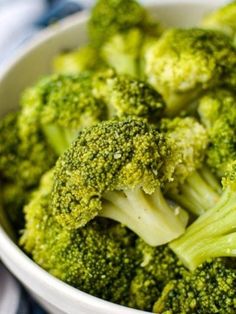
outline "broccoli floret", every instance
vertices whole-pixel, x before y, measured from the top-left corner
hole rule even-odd
[[[84,46],[76,50],[69,52],[65,52],[60,54],[54,58],[53,62],[53,66],[54,72],[58,73],[69,74],[75,74],[80,73],[84,71],[96,70],[104,66],[97,50],[92,47],[88,45],[89,46]]]
[[[69,231],[58,224],[53,216],[50,204],[50,195],[53,183],[53,171],[50,171],[42,177],[41,185],[32,195],[30,202],[25,206],[26,224],[20,243],[39,265],[55,276],[69,284],[95,296],[123,304],[128,300],[128,294],[130,282],[136,264],[135,259],[134,242],[136,238],[132,232],[123,227],[102,218],[99,218],[90,222],[84,227],[77,230]]]
[[[41,176],[41,175],[51,167],[55,161],[55,156],[41,137],[41,134],[34,133],[34,126],[30,124],[27,125],[28,121],[24,120],[24,129],[33,127],[31,135],[26,139],[21,132],[21,124],[23,127],[22,112],[17,112],[15,113],[11,113],[3,118],[0,122],[0,134],[1,138],[0,147],[0,175],[5,182],[12,183],[16,183],[22,185],[22,189],[36,186]],[[29,110],[29,117],[30,115],[30,107]]]
[[[111,69],[107,69],[107,70],[99,72],[94,76],[93,92],[96,98],[106,103],[108,111],[108,118],[111,118],[115,116],[121,117],[126,116],[133,116],[143,118],[151,122],[157,122],[163,114],[165,108],[165,104],[159,93],[154,90],[151,86],[142,80],[134,79],[127,75],[118,75]]]
[[[148,245],[140,239],[136,239],[136,249],[138,257],[139,265],[137,266],[135,275],[131,282],[130,291],[130,301],[129,306],[132,307],[147,311],[151,311],[156,300],[160,296],[162,291],[165,286],[170,280],[182,278],[187,270],[185,268],[175,255],[169,248],[167,245],[156,247],[152,247]]]
[[[225,260],[217,259],[216,260],[210,261],[200,266],[192,273],[186,273],[182,279],[170,281],[165,287],[161,296],[155,304],[153,309],[154,313],[171,314],[177,313],[180,314],[192,313],[203,314],[212,314],[216,313],[225,314],[232,314],[236,312],[236,269],[229,266]]]
[[[106,118],[106,109],[103,103],[97,101],[91,93],[92,85],[91,73],[84,72],[77,75],[54,75],[44,78],[34,87],[26,91],[23,101],[22,125],[23,123],[23,118],[36,122],[34,128],[42,130],[46,139],[57,155],[62,154],[76,137],[80,129],[96,123]],[[26,124],[27,132],[32,133],[32,129],[29,129],[30,123]]]
[[[224,175],[228,163],[236,159],[236,120],[236,96],[234,92],[227,89],[214,89],[203,96],[199,101],[198,111],[201,120],[208,130],[209,138],[209,146],[207,152],[207,162],[210,168],[221,177]]]
[[[126,32],[132,28],[138,28],[142,30],[146,33],[154,36],[160,34],[160,27],[158,23],[152,21],[148,15],[144,7],[141,6],[137,1],[133,0],[125,1],[127,0],[98,0],[92,10],[91,15],[88,26],[89,30],[89,35],[91,42],[91,44],[97,47],[100,47],[106,42],[114,35],[121,32]]]
[[[178,117],[174,119],[162,119],[160,126],[160,130],[165,133],[173,144],[171,145],[173,152],[174,160],[178,155],[179,163],[175,168],[173,180],[167,187],[167,195],[176,202],[196,215],[200,215],[213,206],[218,200],[220,196],[221,187],[217,180],[207,167],[203,164],[205,153],[208,143],[208,137],[205,129],[196,119],[188,117],[184,118]]]
[[[205,28],[218,30],[222,32],[233,39],[233,40],[235,44],[236,26],[236,1],[232,1],[231,3],[227,4],[204,17],[202,21],[201,26]]]
[[[159,133],[153,130],[143,121],[129,118],[121,121],[107,121],[82,131],[77,139],[56,164],[54,189],[52,195],[52,201],[54,213],[59,223],[68,228],[79,228],[98,215],[116,220],[127,226],[152,246],[167,242],[183,233],[187,222],[187,217],[185,212],[179,208],[175,211],[167,202],[161,193],[160,186],[167,178],[168,172],[161,168],[169,155],[169,149],[163,136]]]
[[[222,181],[223,187],[224,188],[223,193],[220,199],[216,204],[216,205],[209,209],[190,225],[182,236],[170,243],[170,247],[177,255],[184,264],[191,270],[195,269],[199,265],[210,258],[225,256],[231,257],[236,256],[236,235],[235,231],[236,219],[236,183],[236,160],[228,166],[228,171]]]
[[[235,49],[231,44],[230,40],[222,33],[215,31],[194,28],[192,29],[173,29],[165,32],[159,40],[147,50],[146,57],[146,71],[148,80],[163,96],[167,104],[166,114],[169,116],[174,116],[184,109],[205,90],[210,87],[222,84],[222,80],[226,84],[231,84],[235,87],[235,72],[236,56]]]

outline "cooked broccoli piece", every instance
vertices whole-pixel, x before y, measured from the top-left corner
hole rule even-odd
[[[29,203],[25,206],[26,224],[20,243],[39,265],[55,276],[69,284],[95,296],[123,304],[128,300],[128,294],[130,282],[136,265],[134,248],[135,236],[132,232],[121,226],[102,218],[99,218],[90,222],[84,227],[77,230],[69,231],[58,224],[53,216],[50,201],[50,196],[53,184],[53,169],[43,176],[39,187],[33,194]]]
[[[208,137],[205,129],[196,119],[188,117],[184,118],[177,117],[171,120],[169,119],[162,119],[160,126],[160,131],[165,133],[173,144],[169,146],[173,147],[173,154],[174,158],[179,157],[179,165],[175,168],[174,179],[167,187],[167,195],[176,202],[196,215],[200,215],[213,206],[219,200],[221,188],[217,180],[206,166],[203,165],[205,153],[208,143]]]
[[[202,27],[210,29],[214,29],[222,32],[233,39],[234,43],[235,41],[236,29],[236,1],[233,1],[218,9],[204,17],[201,24]]]
[[[93,92],[96,98],[105,103],[106,103],[108,110],[108,119],[116,116],[120,117],[125,116],[133,116],[143,118],[151,122],[157,122],[163,114],[165,108],[165,104],[160,94],[153,89],[150,85],[145,82],[131,77],[127,75],[118,75],[111,69],[107,69],[107,70],[99,72],[94,76]]]
[[[53,66],[54,72],[58,73],[67,74],[76,74],[80,73],[84,71],[96,70],[102,67],[103,67],[103,63],[101,59],[97,50],[92,47],[88,45],[89,46],[84,46],[76,50],[71,51],[62,53],[55,57],[53,61]]]
[[[52,203],[55,216],[60,224],[70,229],[82,227],[92,219],[98,215],[113,219],[122,223],[132,230],[151,245],[163,244],[183,233],[187,222],[187,215],[180,207],[174,209],[169,205],[163,196],[159,186],[171,175],[163,169],[163,165],[169,157],[169,149],[162,135],[152,129],[144,121],[130,118],[119,121],[106,121],[85,130],[80,133],[77,139],[57,162],[55,172],[55,182],[52,197]]]
[[[16,183],[22,185],[22,188],[31,188],[37,184],[42,174],[49,169],[55,161],[55,157],[41,137],[41,134],[34,132],[34,126],[26,120],[24,122],[24,129],[28,128],[32,130],[31,135],[27,139],[21,131],[21,124],[23,127],[22,112],[17,113],[11,113],[3,118],[0,122],[0,134],[1,138],[0,145],[0,176],[5,181],[9,183]],[[28,113],[30,117],[30,107]]]
[[[205,314],[212,314],[216,313],[223,314],[233,314],[236,310],[236,268],[228,265],[227,261],[220,259],[215,259],[217,260],[210,261],[200,266],[192,273],[186,273],[182,279],[170,281],[165,287],[160,298],[156,302],[153,309],[154,313],[171,314],[177,313],[180,314],[192,313]]]
[[[205,90],[213,86],[219,85],[223,83],[235,86],[235,74],[236,56],[235,49],[231,44],[230,40],[223,34],[216,31],[193,28],[194,29],[173,29],[165,32],[159,40],[147,50],[146,57],[146,71],[148,80],[163,96],[167,104],[166,115],[173,116],[178,114],[184,109]]]
[[[161,296],[161,292],[165,286],[170,280],[182,278],[183,274],[187,271],[185,268],[172,251],[165,245],[157,247],[152,247],[148,245],[140,239],[136,239],[136,249],[138,257],[139,263],[136,269],[136,273],[134,277],[131,282],[130,293],[130,299],[129,306],[139,309],[147,311],[151,311],[156,300],[158,296]]]
[[[44,78],[32,88],[26,91],[23,101],[23,108],[22,121],[28,119],[35,123],[34,128],[42,130],[48,142],[58,156],[62,154],[76,137],[80,129],[96,123],[106,118],[106,109],[103,103],[97,101],[92,94],[92,81],[90,73],[84,72],[77,75],[54,75]],[[27,133],[31,134],[30,123],[26,123]]]
[[[205,261],[210,258],[225,256],[233,257],[236,256],[236,234],[235,230],[236,220],[236,172],[236,160],[229,165],[226,175],[222,180],[223,188],[224,188],[222,196],[215,206],[209,209],[190,225],[182,236],[170,244],[170,248],[174,251],[185,266],[192,270]]]
[[[101,47],[106,42],[114,35],[118,33],[125,32],[132,28],[136,28],[140,29],[145,33],[151,36],[158,36],[161,31],[159,24],[151,20],[146,11],[137,1],[133,0],[125,1],[127,0],[98,0],[92,10],[91,15],[88,26],[90,41],[91,39],[91,44],[97,47]]]
[[[227,89],[214,89],[203,96],[199,101],[198,111],[201,121],[207,128],[209,136],[209,146],[207,152],[207,162],[210,168],[221,177],[224,175],[228,163],[236,159],[236,111],[236,96],[234,92]]]

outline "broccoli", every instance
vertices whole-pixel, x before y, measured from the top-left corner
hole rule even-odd
[[[143,120],[130,118],[119,121],[113,120],[104,122],[82,131],[75,142],[58,160],[55,171],[55,181],[52,196],[52,207],[58,222],[69,229],[82,227],[89,221],[98,215],[113,219],[120,222],[128,227],[151,245],[163,244],[183,233],[187,222],[187,213],[178,207],[172,208],[163,197],[160,187],[172,174],[162,168],[169,156],[169,149],[163,136],[148,126]]]
[[[231,44],[230,40],[223,34],[216,31],[193,28],[194,29],[173,29],[165,32],[161,38],[154,44],[150,46],[146,53],[146,73],[149,81],[163,96],[167,104],[166,115],[173,116],[178,114],[200,95],[205,90],[211,87],[220,85],[222,82],[235,86],[235,74],[236,56],[235,49]]]
[[[132,28],[137,28],[141,30],[145,33],[151,36],[159,36],[161,29],[158,23],[151,20],[146,11],[137,1],[133,0],[125,1],[127,0],[98,0],[92,10],[90,19],[88,25],[89,37],[92,45],[96,47],[100,47],[104,45],[110,38],[118,33],[125,32]]]
[[[159,297],[153,308],[154,313],[171,314],[177,313],[180,314],[192,313],[199,314],[212,314],[216,313],[223,314],[233,314],[236,310],[236,269],[230,265],[225,259],[216,259],[215,260],[209,261],[198,267],[194,272],[190,273],[186,272],[182,279],[170,281],[165,287],[160,298]]]
[[[71,285],[95,296],[123,304],[128,301],[128,294],[130,282],[136,265],[135,257],[134,244],[136,238],[134,234],[122,226],[102,218],[98,218],[90,222],[84,227],[77,230],[69,231],[58,224],[53,216],[50,204],[50,196],[53,184],[53,169],[43,176],[39,187],[32,195],[29,203],[25,206],[26,224],[20,243],[28,254],[29,253],[38,264],[53,275]]]
[[[203,164],[205,153],[208,143],[208,137],[205,128],[195,119],[190,117],[182,118],[178,117],[171,120],[169,119],[163,119],[160,124],[159,130],[165,133],[169,139],[173,152],[174,159],[179,155],[179,164],[175,169],[173,182],[170,183],[167,187],[167,195],[176,202],[196,215],[200,215],[213,206],[218,200],[220,196],[221,188],[217,180],[207,167]]]
[[[156,300],[160,296],[162,291],[165,286],[170,280],[182,278],[187,270],[185,268],[172,251],[165,245],[156,247],[152,247],[148,245],[140,239],[136,239],[136,253],[138,257],[139,264],[136,269],[135,275],[131,282],[130,291],[130,297],[129,306],[142,310],[151,311]]]
[[[236,120],[236,96],[234,92],[225,88],[223,89],[215,89],[207,93],[199,100],[198,111],[201,121],[207,128],[209,136],[209,146],[207,152],[207,162],[210,168],[221,177],[223,176],[228,164],[232,161],[236,159]]]
[[[236,27],[236,21],[235,23],[236,15],[236,1],[233,1],[218,9],[204,17],[202,21],[201,26],[205,28],[218,30],[222,32],[233,39],[234,44],[235,43]]]
[[[89,46],[84,46],[76,50],[69,52],[65,52],[60,54],[54,58],[53,62],[53,66],[54,72],[58,73],[67,74],[77,74],[85,71],[89,71],[96,70],[104,66],[102,61],[99,55],[97,50],[96,50],[92,47],[88,45]]]
[[[110,119],[116,116],[120,117],[125,116],[133,116],[143,118],[153,123],[158,121],[163,114],[165,108],[165,104],[160,94],[153,89],[148,83],[137,79],[134,79],[127,75],[118,75],[111,69],[106,69],[108,70],[98,72],[94,77],[93,82],[93,92],[94,96],[107,105],[108,117]]]
[[[236,219],[236,212],[235,208],[236,200],[235,185],[236,179],[236,160],[229,165],[225,176],[222,180],[223,188],[223,193],[216,205],[209,209],[191,224],[183,235],[179,238],[170,243],[170,247],[184,264],[187,267],[191,270],[195,269],[200,264],[210,258],[225,256],[231,257],[236,256],[236,235],[235,231]]]
[[[9,114],[0,120],[0,134],[1,138],[0,147],[0,175],[4,182],[12,183],[17,182],[17,184],[21,185],[23,189],[34,187],[38,182],[42,174],[46,171],[51,168],[55,161],[55,157],[53,153],[43,140],[40,134],[33,133],[34,131],[32,125],[32,131],[31,136],[27,138],[21,133],[20,124],[23,125],[22,116],[22,111]],[[29,122],[25,121],[24,128],[31,128],[30,125],[25,125]]]
[[[27,137],[29,140],[29,135],[33,132],[31,124],[34,122],[33,128],[44,133],[45,138],[57,155],[62,154],[76,137],[81,128],[94,124],[106,118],[106,110],[105,105],[94,98],[91,91],[92,85],[91,73],[84,72],[76,75],[54,75],[44,78],[35,86],[26,91],[22,103],[22,122],[30,120],[31,123],[26,122],[24,133],[29,132]]]

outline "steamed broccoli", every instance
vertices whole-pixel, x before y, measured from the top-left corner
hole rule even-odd
[[[53,61],[53,66],[54,72],[58,73],[69,74],[76,74],[80,73],[84,71],[96,70],[104,66],[102,61],[97,50],[92,47],[88,45],[89,46],[84,46],[76,50],[62,53],[55,57]]]
[[[26,215],[26,225],[21,238],[20,243],[38,264],[55,276],[69,284],[93,295],[115,302],[123,304],[128,300],[128,294],[130,282],[136,265],[135,258],[135,253],[133,248],[135,236],[132,232],[121,226],[101,218],[91,221],[84,227],[73,231],[69,231],[59,225],[54,218],[50,204],[50,195],[53,183],[53,169],[43,176],[39,187],[33,194],[29,203],[25,206],[24,210]]]
[[[134,79],[127,75],[118,75],[111,69],[107,69],[107,70],[99,72],[94,76],[93,82],[93,90],[94,96],[107,105],[108,114],[108,118],[127,116],[133,116],[143,118],[151,122],[157,122],[163,114],[165,108],[165,104],[160,94],[153,89],[148,83],[140,80]]]
[[[32,132],[32,126],[29,120],[34,123],[33,128],[44,133],[46,139],[57,155],[62,154],[65,150],[76,137],[79,130],[84,127],[89,126],[106,118],[106,109],[103,103],[97,101],[93,96],[91,92],[92,86],[91,74],[86,72],[76,75],[55,75],[49,76],[43,79],[35,86],[26,91],[22,103],[22,112],[21,117],[23,128],[25,128],[24,133],[28,132],[28,139]]]
[[[236,56],[235,49],[231,44],[230,40],[223,34],[215,31],[194,28],[192,29],[173,29],[165,32],[161,38],[147,50],[146,57],[146,71],[149,82],[162,94],[167,104],[166,114],[172,116],[177,114],[199,96],[202,92],[208,88],[222,84],[222,82],[235,86],[235,74]]]
[[[220,185],[217,180],[210,171],[203,163],[208,142],[208,137],[205,129],[196,119],[188,117],[184,118],[178,117],[174,119],[162,119],[160,126],[160,130],[166,134],[171,143],[174,159],[176,159],[176,155],[179,156],[179,163],[176,167],[173,177],[173,181],[167,187],[167,194],[176,202],[196,215],[200,215],[215,204],[219,200]]]
[[[160,35],[160,28],[159,24],[151,20],[146,11],[136,0],[98,0],[92,10],[91,15],[88,26],[89,30],[89,37],[92,45],[99,47],[103,46],[110,38],[118,33],[125,32],[132,28],[137,28],[141,30],[145,33],[151,36]]]
[[[233,1],[218,9],[204,17],[202,21],[201,26],[205,28],[218,30],[222,32],[233,39],[233,40],[235,44],[236,26],[236,1]]]
[[[165,245],[157,247],[152,247],[148,245],[140,239],[136,239],[136,253],[138,257],[139,264],[136,269],[135,275],[131,282],[130,291],[130,297],[129,306],[142,310],[151,311],[156,300],[160,296],[162,291],[165,286],[170,280],[182,278],[186,271],[187,271],[183,265],[169,248]]]
[[[159,297],[153,308],[154,313],[171,314],[177,313],[180,314],[192,313],[197,314],[212,314],[216,313],[223,314],[233,314],[236,310],[236,269],[229,264],[225,259],[215,259],[217,260],[210,261],[200,266],[192,273],[186,273],[182,279],[170,281],[165,287],[160,298]]]
[[[225,256],[231,257],[236,256],[236,231],[235,233],[236,217],[236,160],[229,165],[227,175],[223,178],[222,182],[224,190],[222,196],[215,206],[209,209],[190,225],[187,229],[184,235],[170,243],[170,247],[187,267],[192,270],[205,261],[210,258]]]
[[[22,116],[22,112],[18,112],[14,113],[11,113],[0,120],[0,134],[1,138],[0,145],[0,176],[5,181],[10,183],[13,182],[17,182],[22,185],[23,188],[30,188],[36,185],[44,172],[51,168],[55,161],[55,156],[43,140],[40,134],[33,133],[34,131],[32,125],[27,125],[27,120],[25,120],[25,128],[32,128],[31,136],[28,138],[21,133]]]
[[[57,162],[55,172],[55,181],[52,196],[52,208],[59,223],[70,229],[82,227],[89,221],[98,215],[113,219],[122,223],[127,226],[152,246],[167,242],[183,233],[187,222],[187,214],[179,207],[173,209],[166,201],[161,192],[160,187],[172,174],[162,168],[169,156],[169,149],[163,136],[159,133],[153,130],[143,121],[129,118],[121,121],[107,121],[82,131],[74,143]]]
[[[209,138],[209,146],[207,152],[207,163],[220,177],[224,174],[229,162],[236,159],[236,96],[234,92],[227,89],[214,89],[203,96],[199,101],[198,111],[201,120],[208,130]]]

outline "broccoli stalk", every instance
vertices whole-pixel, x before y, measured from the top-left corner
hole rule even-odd
[[[184,183],[178,186],[178,190],[172,189],[168,190],[168,195],[175,201],[182,206],[190,211],[197,216],[201,215],[210,208],[216,204],[219,199],[221,191],[220,185],[215,177],[205,165],[201,169],[194,172],[186,179]]]
[[[224,256],[236,256],[236,234],[235,230],[236,220],[236,189],[235,180],[236,162],[234,162],[230,165],[228,174],[223,180],[224,191],[220,199],[215,206],[211,208],[197,219],[186,231],[184,235],[170,244],[170,247],[187,267],[192,270],[209,258]]]
[[[180,207],[172,208],[171,207],[164,198],[159,187],[150,195],[146,193],[140,188],[137,188],[133,190],[124,190],[121,192],[115,191],[107,193],[103,195],[103,208],[99,215],[119,222],[127,226],[143,239],[147,244],[155,246],[159,244],[168,243],[170,239],[176,238],[179,234],[183,233],[188,221],[188,214],[182,209]]]

